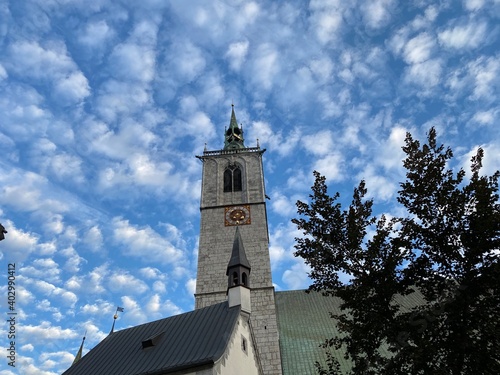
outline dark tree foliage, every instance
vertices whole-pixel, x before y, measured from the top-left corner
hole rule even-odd
[[[403,162],[407,172],[397,199],[406,212],[405,217],[375,217],[372,212],[373,201],[366,198],[367,191],[363,180],[355,190],[351,204],[344,209],[338,201],[339,193],[329,197],[325,178],[316,172],[309,203],[297,202],[299,218],[292,220],[305,235],[296,239],[296,256],[302,257],[311,268],[312,290],[343,298],[342,314],[333,316],[344,335],[326,340],[323,346],[327,351],[327,367],[316,364],[320,375],[341,374],[335,354],[340,349],[353,363],[351,374],[500,374],[500,208],[498,192],[499,171],[491,176],[480,175],[484,150],[480,149],[471,161],[471,178],[466,180],[463,169],[454,174],[448,165],[453,156],[451,149],[436,144],[436,130],[430,129],[426,145],[422,145],[408,133],[403,148],[407,158]],[[420,301],[412,306],[401,307],[401,299]],[[348,274],[350,283],[342,283],[339,273]]]

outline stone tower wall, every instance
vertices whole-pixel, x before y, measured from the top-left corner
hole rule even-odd
[[[258,149],[249,149],[252,151],[240,150],[236,151],[206,152],[200,158],[203,162],[200,233],[196,293],[196,309],[227,300],[227,279],[226,272],[231,253],[236,227],[225,225],[225,207],[236,205],[249,205],[250,211],[251,223],[239,227],[244,248],[251,267],[250,280],[252,310],[251,319],[262,364],[265,374],[281,374],[281,367],[274,295],[271,272],[263,170],[262,165],[262,151]],[[224,170],[230,164],[236,164],[242,169],[242,192],[223,192],[223,178]]]

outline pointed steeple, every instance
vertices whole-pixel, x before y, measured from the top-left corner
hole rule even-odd
[[[83,348],[86,337],[86,331],[82,340],[82,342],[78,351],[72,364],[72,366],[76,364],[82,357]]]
[[[234,110],[234,106],[232,103],[232,110],[229,128],[225,131],[225,135],[224,150],[241,149],[245,148],[244,141],[243,132],[243,128],[238,126]]]
[[[228,277],[228,302],[230,307],[240,305],[243,312],[251,313],[250,284],[249,274],[250,276],[251,267],[246,255],[243,245],[243,242],[239,231],[239,227],[237,225],[234,239],[231,257],[228,265],[226,274]]]
[[[229,274],[230,269],[237,267],[243,267],[250,271],[251,267],[246,255],[244,248],[243,243],[239,229],[239,226],[236,226],[236,230],[233,244],[231,257],[228,265],[226,275],[230,275]]]

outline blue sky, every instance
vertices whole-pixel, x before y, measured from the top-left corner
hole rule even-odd
[[[277,290],[305,288],[309,285],[305,264],[293,257],[295,201],[308,198],[315,168],[327,177],[330,187],[347,199],[361,178],[365,180],[379,212],[399,213],[394,200],[404,175],[401,147],[407,130],[422,140],[430,126],[436,127],[440,141],[454,148],[454,168],[464,167],[478,146],[485,148],[484,172],[491,173],[500,166],[500,36],[500,0],[328,1],[191,1],[28,0],[1,2],[0,11],[0,222],[10,231],[0,245],[2,273],[0,308],[5,315],[7,263],[16,262],[18,323],[17,369],[9,369],[4,355],[0,360],[0,374],[54,375],[70,366],[86,330],[86,351],[94,346],[108,334],[116,306],[125,307],[116,324],[119,329],[193,309],[199,225],[201,163],[194,156],[223,147],[223,128],[229,124],[232,103],[245,132],[246,146],[266,148],[265,167],[273,279]],[[0,349],[6,353],[6,324],[0,331]]]

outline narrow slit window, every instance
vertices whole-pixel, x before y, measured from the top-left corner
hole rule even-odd
[[[246,354],[248,354],[248,346],[247,339],[243,336],[241,336],[241,345],[242,351]]]

